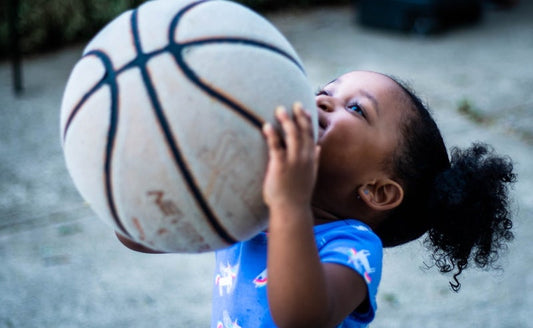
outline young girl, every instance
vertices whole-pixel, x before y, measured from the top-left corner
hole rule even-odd
[[[456,291],[461,287],[457,277],[472,262],[480,268],[494,264],[499,252],[513,237],[508,209],[507,186],[515,180],[510,159],[496,156],[486,145],[476,144],[466,150],[453,150],[450,160],[438,128],[421,101],[400,83],[380,73],[357,71],[345,74],[326,85],[316,96],[319,119],[318,141],[315,145],[309,115],[298,105],[294,106],[292,115],[281,107],[275,112],[283,131],[283,138],[268,124],[263,128],[269,151],[269,161],[263,188],[264,199],[269,209],[269,224],[267,232],[216,253],[216,272],[211,327],[364,327],[374,318],[376,310],[376,294],[381,276],[382,248],[396,246],[413,240],[428,232],[426,242],[441,273],[455,271],[451,286]],[[128,242],[124,241],[131,248],[142,250]]]

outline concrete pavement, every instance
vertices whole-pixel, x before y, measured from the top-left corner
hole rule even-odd
[[[408,81],[431,106],[449,146],[466,146],[478,140],[493,144],[498,151],[515,159],[519,180],[513,191],[516,239],[501,262],[502,270],[490,273],[473,270],[462,274],[463,287],[458,295],[448,289],[448,277],[440,275],[435,269],[425,270],[422,265],[429,257],[419,241],[386,251],[383,278],[378,299],[378,315],[372,327],[495,327],[532,328],[533,290],[533,144],[531,137],[533,130],[533,37],[532,2],[522,1],[514,9],[507,11],[488,11],[480,24],[427,38],[370,29],[353,24],[354,13],[350,7],[323,8],[307,11],[274,14],[268,17],[287,36],[301,56],[313,84],[318,86],[347,71],[354,69],[374,70],[391,74]],[[49,54],[24,59],[25,92],[19,97],[13,96],[9,64],[0,64],[0,327],[208,327],[210,314],[210,293],[213,265],[213,254],[191,255],[148,255],[135,253],[121,246],[108,228],[99,221],[78,195],[65,169],[59,139],[59,106],[68,74],[81,53],[82,45]],[[467,102],[475,113],[487,118],[489,123],[478,125],[456,111],[460,102]]]

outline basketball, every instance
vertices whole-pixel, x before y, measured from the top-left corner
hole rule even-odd
[[[262,184],[268,158],[267,146],[261,131],[264,122],[275,123],[274,110],[279,104],[291,109],[294,102],[300,102],[311,114],[316,133],[317,119],[313,93],[298,55],[282,34],[262,16],[239,4],[229,1],[156,0],[148,2],[115,18],[90,41],[70,74],[61,103],[60,132],[66,166],[78,191],[99,217],[121,235],[157,251],[193,253],[216,250],[250,238],[267,227],[268,213],[262,199]]]

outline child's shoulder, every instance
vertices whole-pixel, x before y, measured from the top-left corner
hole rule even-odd
[[[319,247],[325,244],[334,242],[335,243],[346,242],[358,244],[372,245],[376,248],[382,248],[382,244],[379,238],[367,224],[355,219],[346,219],[318,225],[314,227],[315,238]]]
[[[315,234],[324,233],[332,231],[349,231],[354,230],[362,233],[366,233],[375,234],[369,226],[363,222],[356,219],[342,219],[344,220],[339,220],[321,224],[315,225],[314,230]]]

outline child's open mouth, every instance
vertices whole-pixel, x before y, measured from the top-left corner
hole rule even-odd
[[[319,112],[318,119],[318,135],[319,139],[323,135],[329,124],[329,123],[325,117]]]

